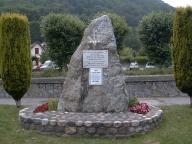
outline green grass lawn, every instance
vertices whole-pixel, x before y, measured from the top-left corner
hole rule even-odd
[[[133,137],[126,138],[120,139],[111,138],[91,137],[60,137],[48,135],[41,135],[37,133],[32,131],[24,130],[20,127],[18,120],[18,109],[14,106],[0,106],[0,144],[192,144],[192,109],[188,106],[180,106],[174,105],[176,106],[169,106],[163,107],[164,113],[164,117],[162,122],[159,128],[155,129],[154,130],[143,135],[137,135]]]

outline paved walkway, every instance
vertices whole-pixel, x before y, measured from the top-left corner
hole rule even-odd
[[[156,106],[165,105],[172,105],[177,104],[182,105],[189,104],[190,102],[189,97],[177,97],[169,98],[159,97],[157,98],[139,98],[140,101],[145,102],[152,105]],[[49,99],[47,98],[23,98],[22,101],[22,105],[36,105],[47,101]],[[15,105],[15,103],[13,99],[9,98],[0,98],[0,105]]]

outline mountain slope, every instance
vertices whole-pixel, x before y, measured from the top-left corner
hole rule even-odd
[[[174,8],[166,4],[160,0],[0,0],[0,12],[14,11],[19,12],[26,14],[29,18],[31,25],[32,41],[41,40],[39,29],[39,21],[41,16],[44,16],[51,12],[58,13],[64,13],[66,12],[71,13],[77,15],[86,21],[94,16],[97,12],[106,11],[114,12],[122,16],[124,16],[129,26],[137,26],[140,19],[145,15],[153,11],[157,12],[158,11],[164,11],[168,12],[174,10]]]
[[[172,11],[173,9],[172,7],[166,4],[160,0],[1,0],[0,5],[0,11],[16,10],[21,11],[26,14],[30,17],[30,20],[38,20],[40,16],[48,14],[50,12],[69,12],[77,15],[85,19],[92,16],[99,11],[112,11],[117,13],[120,15],[125,16],[126,19],[129,24],[129,25],[133,26],[137,25],[138,22],[142,16],[153,11]]]

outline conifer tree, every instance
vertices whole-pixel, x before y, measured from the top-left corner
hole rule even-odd
[[[174,66],[174,74],[176,82],[177,87],[183,92],[188,94],[190,97],[190,102],[192,107],[192,8],[190,7],[186,7],[188,8],[178,8],[176,11],[176,15],[174,21],[173,29],[172,44],[172,54]]]
[[[8,13],[6,13],[1,15],[0,26],[0,40],[1,46],[0,44],[1,54],[1,64],[0,66],[1,74],[3,82],[4,89],[6,90],[8,94],[12,96],[16,103],[16,104],[18,108],[21,104],[21,99],[27,91],[30,86],[31,80],[31,74],[32,68],[30,50],[30,38],[29,25],[27,17],[20,14]]]

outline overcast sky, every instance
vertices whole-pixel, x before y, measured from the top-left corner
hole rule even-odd
[[[183,6],[187,6],[188,5],[192,6],[192,0],[163,0],[164,2],[169,4],[170,5],[174,7]]]

